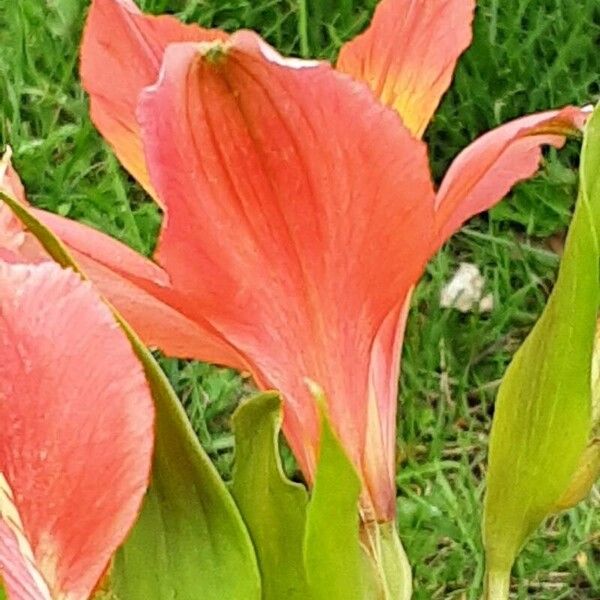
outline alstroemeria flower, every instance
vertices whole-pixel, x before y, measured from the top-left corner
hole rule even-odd
[[[90,596],[113,554],[135,520],[148,483],[153,441],[153,402],[142,369],[128,341],[90,283],[49,261],[38,264],[0,262],[0,420],[3,429],[0,438],[0,578],[11,600],[84,600]]]
[[[362,519],[393,520],[395,511],[394,467],[398,365],[410,295],[429,258],[466,219],[498,202],[515,183],[533,175],[539,164],[542,144],[563,145],[564,135],[583,123],[583,113],[572,108],[524,117],[486,134],[457,156],[436,193],[430,178],[426,145],[419,139],[450,82],[457,59],[470,42],[473,0],[382,0],[369,29],[342,48],[337,69],[326,63],[284,58],[252,32],[223,33],[180,24],[174,18],[143,16],[130,0],[94,0],[88,19],[82,50],[82,79],[91,101],[92,119],[124,164],[161,205],[166,213],[156,252],[150,261],[99,233],[54,216],[39,214],[69,245],[91,277],[146,341],[169,354],[213,362],[251,371],[259,387],[280,389],[285,399],[284,433],[308,480],[312,479],[318,447],[318,427],[314,402],[305,383],[308,378],[323,387],[334,426],[363,480]]]

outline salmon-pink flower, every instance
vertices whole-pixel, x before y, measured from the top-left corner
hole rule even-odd
[[[49,261],[37,264],[0,262],[0,420],[3,429],[0,438],[0,578],[12,600],[88,599],[111,558],[135,520],[148,483],[153,441],[153,402],[142,369],[129,342],[90,283]]]
[[[214,362],[250,371],[260,387],[280,389],[285,399],[284,432],[309,482],[313,476],[318,446],[317,413],[305,381],[310,378],[324,389],[332,423],[363,481],[362,513],[365,520],[391,521],[395,513],[394,466],[398,364],[410,295],[429,258],[466,219],[498,202],[515,183],[533,175],[539,164],[542,144],[563,145],[565,134],[583,123],[583,113],[574,107],[530,116],[507,124],[481,137],[458,156],[436,192],[430,177],[426,146],[420,138],[450,81],[457,59],[470,42],[474,0],[382,0],[367,31],[342,48],[336,70],[327,63],[283,58],[255,34],[245,31],[231,35],[181,24],[172,17],[143,16],[130,0],[93,0],[82,49],[82,79],[90,97],[92,118],[125,166],[164,208],[165,217],[156,252],[150,261],[101,234],[55,216],[37,213],[71,248],[85,270],[146,341],[172,355]]]

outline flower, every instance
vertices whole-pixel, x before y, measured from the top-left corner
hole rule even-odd
[[[10,598],[17,600],[88,599],[135,519],[148,484],[153,442],[154,406],[143,371],[125,335],[119,329],[111,313],[90,284],[71,271],[48,261],[37,264],[0,261],[0,420],[3,426],[0,441],[0,577]]]
[[[318,421],[314,403],[305,382],[312,379],[324,390],[332,423],[363,481],[362,520],[394,520],[397,382],[402,339],[411,293],[430,257],[466,219],[498,202],[515,183],[533,175],[539,165],[542,144],[563,145],[564,135],[583,124],[584,113],[574,107],[532,115],[507,124],[482,136],[457,157],[436,192],[432,183],[422,135],[448,85],[459,56],[470,43],[474,0],[382,0],[367,31],[342,47],[336,70],[328,63],[284,58],[252,32],[225,33],[181,24],[171,16],[144,16],[130,0],[93,0],[82,45],[82,81],[90,96],[92,118],[123,164],[163,208],[165,215],[156,252],[150,261],[104,235],[54,215],[37,213],[69,246],[88,275],[148,343],[171,355],[203,360],[250,371],[260,388],[276,388],[284,394],[284,433],[309,483],[313,477],[318,449]]]

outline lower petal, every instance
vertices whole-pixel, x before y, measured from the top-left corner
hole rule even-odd
[[[148,347],[160,349],[167,356],[205,361],[242,370],[248,369],[242,358],[221,337],[189,318],[169,304],[136,284],[133,279],[129,279],[99,262],[71,248],[73,256],[84,272],[94,283],[99,290],[115,307],[141,338]]]
[[[51,213],[33,209],[34,215],[55,233],[67,246],[85,273],[96,285],[102,294],[112,303],[138,334],[146,345],[158,348],[168,356],[206,361],[240,369],[247,369],[244,362],[228,343],[207,324],[186,316],[186,299],[172,288],[169,275],[157,265],[125,245],[94,229]]]

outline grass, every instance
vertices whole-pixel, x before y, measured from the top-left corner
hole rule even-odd
[[[575,197],[578,144],[570,143],[564,151],[549,153],[540,176],[522,186],[489,215],[475,219],[433,258],[417,291],[407,331],[402,371],[398,510],[401,532],[415,570],[415,599],[478,598],[483,571],[480,520],[486,442],[495,391],[508,361],[542,310],[559,262],[548,240],[561,238]],[[139,187],[127,177],[92,127],[87,114],[87,102],[77,80],[77,44],[87,3],[80,0],[0,0],[0,142],[9,143],[33,203],[98,227],[143,252],[151,252],[160,218]],[[600,4],[595,0],[479,0],[474,43],[461,60],[455,80],[426,136],[432,150],[432,170],[437,180],[458,151],[481,132],[520,114],[559,105],[597,101],[600,94]],[[173,11],[185,20],[232,30],[243,27],[256,29],[284,52],[332,58],[342,42],[365,26],[375,2],[306,0],[142,0],[143,9],[153,12]],[[595,490],[588,502],[546,523],[529,543],[515,565],[515,597],[542,600],[600,598],[600,492]],[[163,365],[179,393],[199,437],[225,476],[230,469],[232,442],[228,424],[231,411],[250,386],[237,373],[202,364],[163,359]],[[439,307],[439,290],[462,259],[479,265],[486,277],[486,290],[494,295],[496,306],[490,315],[463,315]],[[328,23],[320,27],[318,14]]]

